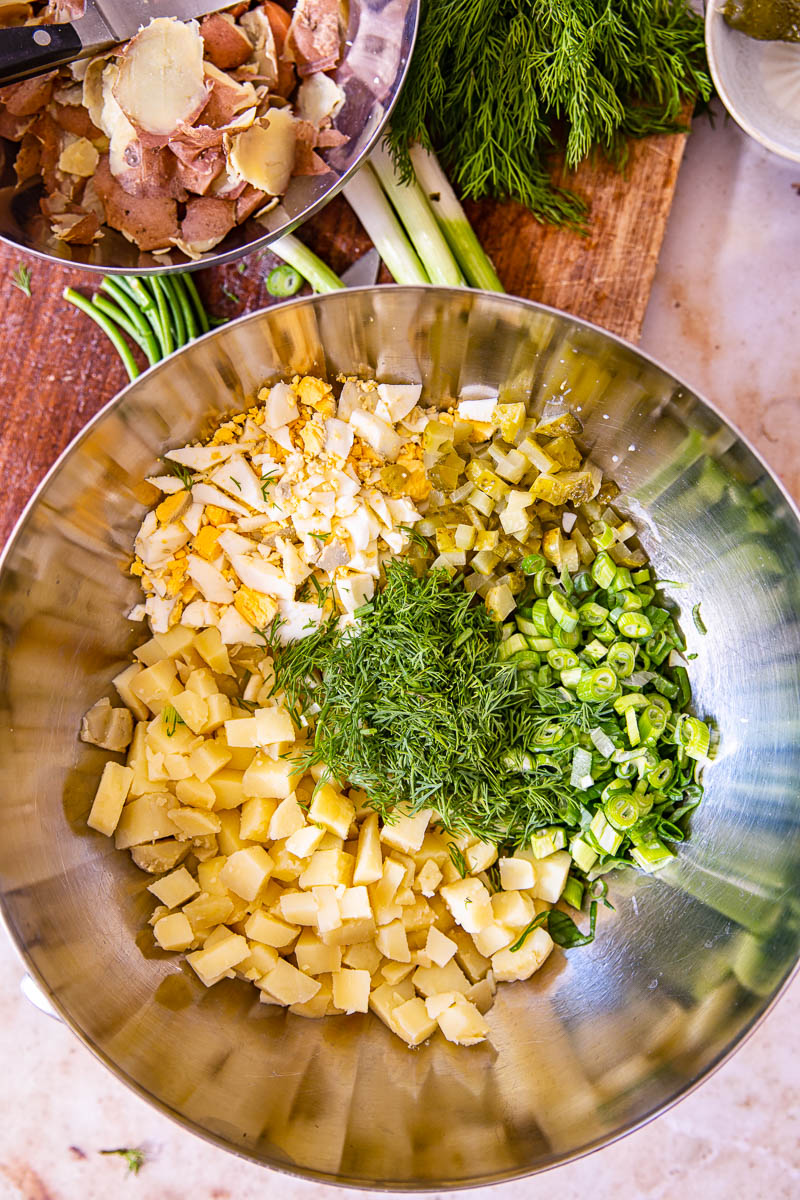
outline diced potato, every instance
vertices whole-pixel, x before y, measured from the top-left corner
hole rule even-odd
[[[458,998],[462,993],[456,992],[445,992],[441,993],[437,993],[425,999],[424,1001],[427,1014],[431,1019],[436,1020],[440,1014],[456,1002]]]
[[[374,813],[369,815],[362,824],[359,833],[356,861],[353,878],[357,885],[374,883],[381,879],[383,871],[383,864],[379,833],[378,814]]]
[[[136,663],[132,663],[114,677],[112,681],[122,701],[130,710],[137,721],[145,721],[149,716],[149,710],[147,706],[131,689],[131,684],[142,673],[142,668]]]
[[[336,1010],[332,1002],[332,991],[328,976],[319,977],[320,986],[318,991],[310,1000],[303,1003],[289,1005],[289,1011],[295,1015],[311,1019],[318,1019]]]
[[[160,713],[165,705],[176,695],[183,691],[176,677],[176,668],[170,659],[165,658],[150,667],[145,668],[129,684],[134,695],[154,713]]]
[[[309,929],[303,929],[294,947],[294,952],[298,968],[306,974],[312,976],[339,971],[342,964],[342,951],[340,947],[327,945]]]
[[[257,754],[253,761],[244,773],[242,782],[245,795],[249,797],[262,797],[284,799],[292,793],[295,774],[294,764],[287,759],[272,760],[261,754]]]
[[[171,838],[151,844],[142,844],[131,848],[131,857],[137,867],[151,874],[160,874],[173,868],[188,855],[191,845]]]
[[[491,898],[491,902],[495,920],[511,929],[522,929],[534,918],[534,906],[529,897],[523,895],[518,891],[501,891],[494,894]]]
[[[212,672],[206,667],[193,670],[189,675],[186,682],[186,689],[193,692],[205,700],[218,693],[218,688]]]
[[[183,866],[149,885],[148,890],[164,905],[169,909],[180,907],[200,890],[199,884]]]
[[[388,959],[399,962],[406,963],[412,961],[405,929],[401,921],[395,920],[377,930],[376,945],[379,951]]]
[[[162,949],[169,951],[182,951],[191,946],[195,939],[195,934],[189,921],[183,913],[174,913],[160,918],[153,926],[154,937]]]
[[[115,831],[115,845],[117,849],[123,849],[153,841],[163,837],[173,837],[179,833],[179,829],[168,815],[168,808],[174,807],[175,799],[170,793],[148,793],[129,802],[124,808]]]
[[[373,915],[368,892],[364,885],[345,889],[338,901],[340,913],[343,920],[371,919]]]
[[[497,860],[497,847],[494,843],[477,841],[463,852],[469,873],[476,874],[485,870]]]
[[[492,922],[493,918],[489,892],[479,880],[472,878],[465,878],[454,883],[443,886],[440,893],[457,923],[469,933],[475,933]]]
[[[222,693],[216,692],[206,699],[207,718],[202,728],[202,733],[207,734],[217,731],[231,718],[232,710],[229,698]]]
[[[321,936],[341,927],[342,921],[336,888],[330,884],[312,887],[312,892],[317,908],[317,927]]]
[[[469,991],[466,995],[468,1000],[475,1005],[482,1014],[487,1013],[492,1007],[496,990],[496,986],[493,981],[493,974],[473,984]]]
[[[236,810],[223,810],[217,814],[220,822],[221,828],[217,836],[218,838],[219,852],[224,855],[231,855],[238,850],[247,848],[251,843],[240,836],[240,812]]]
[[[221,828],[220,818],[214,813],[194,808],[180,806],[169,808],[169,816],[179,830],[188,837],[197,837],[219,832]]]
[[[206,702],[194,692],[185,690],[172,697],[170,703],[184,723],[194,734],[201,733],[208,720],[208,708]]]
[[[565,850],[559,850],[537,861],[536,872],[536,881],[533,892],[534,897],[544,900],[550,903],[556,903],[563,891],[572,861],[570,854]]]
[[[233,913],[234,909],[233,901],[228,897],[201,893],[182,908],[183,913],[187,916],[195,932],[207,929],[229,919]]]
[[[270,946],[252,940],[249,945],[249,956],[240,963],[238,969],[243,972],[255,972],[248,976],[255,981],[272,970],[277,963],[279,957],[278,950]]]
[[[347,946],[370,941],[376,936],[376,925],[373,918],[362,918],[361,919],[343,920],[340,927],[329,932],[321,934],[322,939],[326,945]]]
[[[219,630],[215,627],[208,627],[194,637],[194,647],[200,655],[208,664],[212,671],[218,674],[234,676],[234,672],[230,664],[227,649],[223,644]]]
[[[286,838],[286,849],[293,855],[301,859],[310,857],[319,847],[325,832],[316,825],[306,825]]]
[[[246,839],[259,842],[266,842],[270,834],[270,824],[278,804],[277,800],[264,797],[255,797],[245,801],[241,808],[240,829],[240,836]]]
[[[148,776],[146,751],[147,723],[138,721],[134,729],[133,738],[129,747],[126,759],[126,764],[134,772],[129,791],[129,796],[134,798],[142,795],[152,790],[152,786]]]
[[[439,894],[438,893],[429,899],[430,906],[434,913],[434,924],[441,932],[447,932],[454,927],[455,923],[449,910]]]
[[[367,970],[371,975],[375,974],[380,966],[382,957],[373,942],[363,942],[346,946],[342,952],[342,962],[347,966],[357,969]]]
[[[111,836],[118,826],[134,775],[133,770],[114,761],[107,761],[104,767],[100,782],[87,821],[88,826],[107,836]],[[142,840],[152,840],[152,836]],[[135,844],[129,841],[128,845]]]
[[[228,889],[249,902],[255,900],[271,875],[274,864],[273,860],[262,846],[258,845],[234,853],[228,859],[220,874],[220,879]]]
[[[278,906],[280,912],[285,921],[298,925],[313,926],[317,925],[318,908],[312,892],[284,892],[280,899]]]
[[[319,981],[310,977],[284,959],[279,959],[274,968],[259,981],[259,987],[263,988],[280,1003],[286,1006],[306,1003],[312,999],[320,989]]]
[[[447,1040],[463,1046],[469,1046],[484,1041],[489,1031],[488,1026],[479,1010],[467,1000],[461,999],[442,1012],[437,1019],[439,1027]]]
[[[475,945],[473,938],[458,926],[454,925],[447,931],[447,935],[457,944],[456,960],[469,979],[473,984],[483,979],[491,968],[491,960],[482,955]]]
[[[340,851],[344,850],[344,840],[340,837],[328,831],[324,831],[318,847],[319,850],[333,850]]]
[[[393,1030],[393,1013],[401,1004],[413,998],[414,994],[413,986],[407,978],[396,986],[384,983],[372,991],[369,996],[369,1007],[389,1028]],[[404,987],[410,989],[410,995],[400,991]]]
[[[187,955],[187,960],[205,985],[209,986],[227,971],[237,966],[249,954],[246,937],[229,932],[228,936],[211,946]]]
[[[516,934],[505,926],[496,922],[492,922],[479,931],[472,934],[473,941],[480,954],[488,958],[516,940]]]
[[[425,953],[434,965],[444,968],[455,955],[457,950],[457,944],[451,939],[434,927],[429,927],[425,947]]]
[[[417,996],[395,1007],[392,1013],[393,1029],[399,1036],[411,1046],[416,1046],[434,1033],[437,1027],[436,1021],[430,1019],[427,1013],[424,1001]]]
[[[412,961],[408,963],[403,963],[392,961],[384,961],[381,966],[380,973],[385,980],[390,984],[395,985],[411,974],[417,964]]]
[[[349,968],[343,968],[332,974],[333,1004],[345,1013],[368,1012],[369,1006],[371,977],[368,971],[356,970]]]
[[[382,875],[380,880],[369,888],[369,892],[373,908],[376,913],[392,904],[399,888],[405,877],[405,868],[399,863],[386,859],[383,865]]]
[[[326,830],[343,839],[346,838],[355,815],[355,808],[351,801],[329,783],[324,783],[318,786],[309,810],[309,820],[320,825]]]
[[[303,828],[306,824],[305,815],[297,800],[296,795],[292,793],[281,801],[276,808],[269,827],[269,837],[275,840],[286,839]]]
[[[464,995],[469,990],[470,984],[468,980],[454,960],[450,960],[444,967],[435,966],[431,967],[418,967],[412,978],[415,988],[425,997],[433,995],[438,992],[459,992]]]
[[[224,810],[238,807],[244,802],[243,773],[226,766],[214,773],[208,781],[215,795],[215,801],[214,806],[216,810]]]
[[[289,851],[285,839],[271,843],[271,852],[274,862],[273,877],[283,883],[290,883],[299,879],[306,867],[306,861],[298,858]]]
[[[504,891],[515,891],[534,887],[536,882],[535,860],[533,856],[523,857],[521,852],[516,852],[513,856],[500,858],[499,862],[501,885]]]
[[[413,904],[403,907],[401,917],[404,927],[408,933],[418,930],[426,929],[435,923],[436,915],[427,900],[422,896],[415,898]]]
[[[384,825],[380,833],[381,841],[394,848],[409,854],[419,851],[423,843],[425,834],[433,814],[430,810],[423,810],[413,815],[398,815],[398,819],[392,823]]]
[[[428,859],[420,869],[417,875],[414,886],[424,896],[429,898],[433,896],[441,883],[443,878],[441,871],[433,859]]]
[[[298,936],[299,930],[297,926],[263,910],[257,910],[247,920],[245,924],[245,933],[250,940],[279,950],[291,945]]]
[[[194,775],[203,782],[207,781],[217,772],[225,767],[230,760],[231,754],[227,747],[214,740],[207,740],[189,754],[189,765]]]
[[[312,856],[308,865],[299,880],[301,887],[306,888],[325,884],[351,886],[355,861],[352,856],[342,851],[332,850],[318,850]]]
[[[554,944],[548,932],[540,927],[530,933],[518,951],[512,951],[506,947],[492,956],[492,968],[497,981],[525,980],[538,970],[552,950]]]
[[[214,791],[208,782],[201,781],[195,776],[191,775],[178,781],[176,785],[176,794],[179,801],[186,806],[208,810],[212,809],[216,799]]]
[[[197,878],[201,891],[217,895],[228,896],[228,891],[220,878],[221,872],[227,861],[226,857],[220,855],[198,864]]]

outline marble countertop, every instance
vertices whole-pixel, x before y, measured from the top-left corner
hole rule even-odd
[[[702,120],[690,140],[642,337],[642,346],[712,400],[743,430],[798,500],[800,489],[800,167],[781,162],[744,137],[734,124],[718,116],[715,129]],[[23,971],[7,939],[0,936],[0,1060],[4,1062],[3,1115],[0,1125],[0,1200],[106,1200],[119,1187],[136,1200],[250,1200],[267,1196],[290,1200],[320,1200],[365,1195],[291,1179],[235,1159],[168,1122],[122,1085],[85,1050],[67,1028],[36,1011],[17,990]],[[534,1200],[556,1193],[561,1200],[592,1194],[595,1200],[621,1196],[671,1200],[680,1196],[727,1200],[736,1195],[779,1200],[800,1196],[800,1061],[793,1049],[800,1010],[800,978],[796,978],[780,1002],[738,1053],[695,1093],[644,1129],[590,1157],[535,1179],[480,1189],[486,1200]],[[126,1163],[98,1152],[121,1146],[143,1146],[148,1160],[138,1177],[126,1179]]]

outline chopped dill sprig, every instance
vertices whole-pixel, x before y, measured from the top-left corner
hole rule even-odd
[[[180,479],[186,489],[190,490],[193,485],[193,477],[191,472],[183,465],[171,459],[164,457],[162,460],[169,471]]]
[[[20,264],[12,276],[12,285],[23,293],[25,296],[30,298],[32,293],[31,286],[31,270],[26,264]]]
[[[119,1148],[115,1149],[99,1150],[100,1155],[114,1156],[118,1156],[124,1159],[127,1163],[129,1173],[137,1175],[145,1162],[145,1152],[140,1148]]]
[[[454,867],[461,877],[464,878],[468,875],[468,867],[463,853],[459,847],[452,841],[448,847],[449,856]]]
[[[183,719],[172,705],[166,704],[162,712],[162,715],[168,737],[174,736],[177,726],[186,724]]]

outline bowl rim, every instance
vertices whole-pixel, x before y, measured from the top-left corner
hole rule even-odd
[[[65,269],[80,270],[103,276],[134,275],[147,277],[168,275],[209,269],[233,262],[264,249],[279,238],[293,232],[323,209],[336,196],[359,169],[364,165],[385,131],[408,75],[419,30],[421,15],[421,0],[408,0],[407,20],[411,16],[412,22],[406,58],[395,80],[394,90],[381,116],[355,160],[321,196],[295,216],[273,230],[266,230],[264,234],[242,246],[223,252],[210,251],[199,260],[137,268],[75,262],[24,244],[16,239],[0,233],[0,243],[27,254],[42,262],[51,263]],[[256,220],[255,216],[247,220]]]
[[[609,1135],[601,1135],[563,1157],[553,1153],[537,1167],[490,1174],[468,1180],[426,1181],[423,1189],[416,1182],[373,1180],[332,1174],[311,1168],[294,1168],[280,1162],[269,1162],[245,1148],[231,1145],[220,1135],[206,1130],[158,1098],[112,1060],[110,1056],[73,1022],[58,997],[54,994],[17,937],[7,907],[4,893],[0,890],[0,922],[24,968],[64,1024],[116,1078],[161,1114],[213,1146],[262,1168],[288,1176],[344,1188],[398,1194],[428,1191],[454,1192],[531,1178],[589,1156],[646,1126],[693,1093],[746,1043],[800,974],[800,955],[767,1001],[751,1017],[734,1043],[720,1050],[703,1073],[681,1086],[672,1097],[638,1118],[634,1118]],[[497,302],[567,319],[581,328],[595,332],[644,359],[688,391],[742,442],[772,481],[800,529],[800,507],[748,438],[713,403],[689,384],[685,383],[658,359],[621,336],[583,318],[530,299],[481,289],[423,285],[370,285],[345,290],[357,294],[380,292],[395,288],[404,294],[434,291],[443,296],[463,297],[465,293]],[[260,319],[267,313],[282,312],[304,304],[323,305],[345,294],[338,292],[296,297],[275,305],[251,311],[201,336],[144,371],[109,400],[72,439],[40,481],[17,520],[0,555],[1,575],[41,496],[65,461],[107,416],[123,403],[131,390],[167,367],[176,356],[188,354],[194,345],[221,336],[226,329]]]
[[[800,151],[791,151],[755,126],[734,102],[728,90],[716,52],[714,38],[717,30],[725,23],[722,9],[717,6],[716,0],[706,0],[705,27],[705,44],[707,57],[714,87],[728,113],[744,132],[755,141],[766,149],[787,161],[800,163]],[[748,36],[731,28],[730,33],[738,33],[742,37]]]

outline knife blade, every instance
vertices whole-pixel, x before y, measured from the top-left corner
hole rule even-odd
[[[231,0],[87,0],[84,16],[71,23],[36,26],[22,26],[0,29],[0,85],[19,81],[87,57],[134,36],[142,26],[159,17],[174,17],[182,21],[198,18],[230,6]]]
[[[369,286],[376,284],[381,265],[381,261],[377,250],[373,248],[366,252],[349,267],[342,272],[340,278],[347,288]]]

